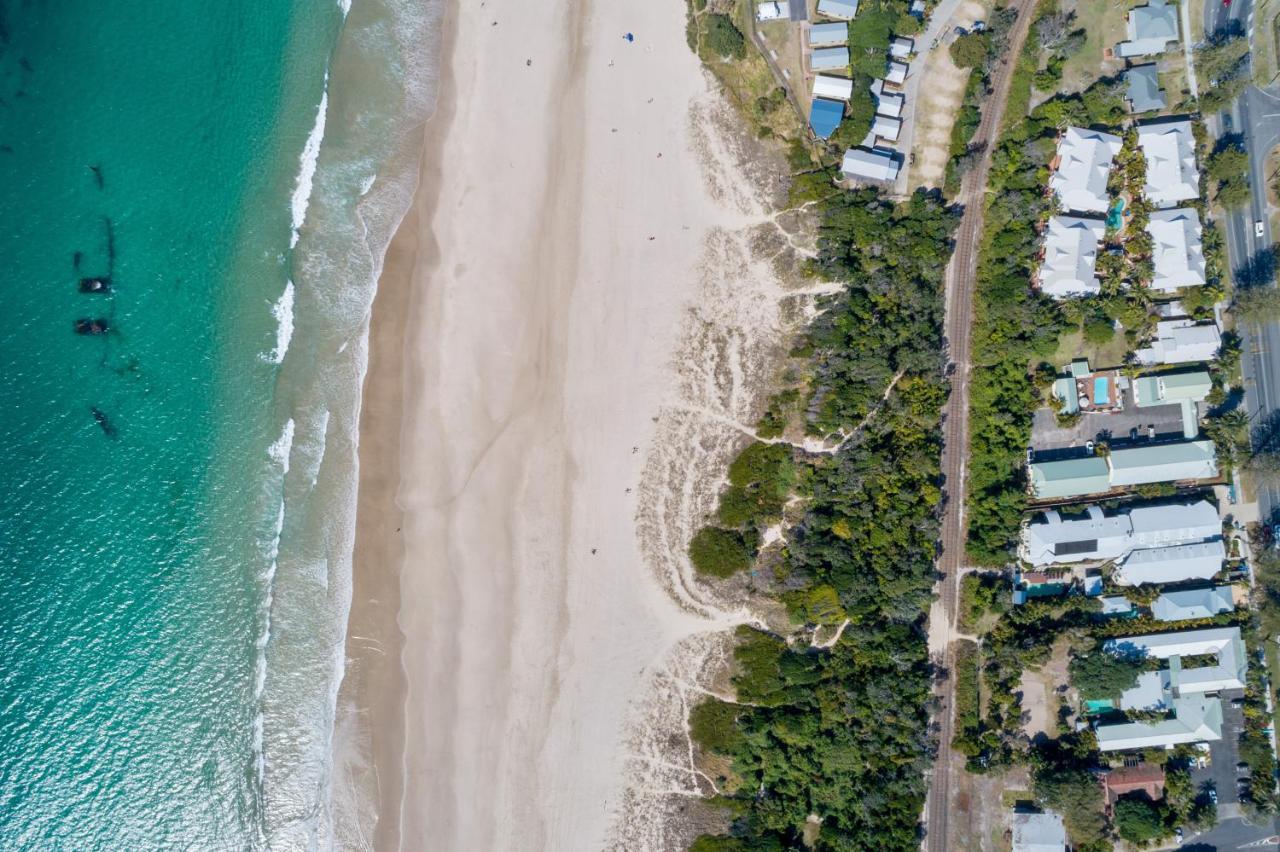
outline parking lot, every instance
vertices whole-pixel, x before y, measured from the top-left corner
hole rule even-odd
[[[1210,764],[1204,768],[1194,768],[1190,774],[1197,790],[1206,790],[1211,787],[1216,790],[1221,818],[1238,815],[1238,810],[1231,805],[1238,805],[1237,782],[1237,765],[1240,761],[1238,745],[1244,722],[1241,708],[1232,707],[1232,700],[1242,697],[1243,690],[1231,690],[1221,692],[1224,717],[1221,740],[1209,744]]]
[[[1138,408],[1133,402],[1132,389],[1124,390],[1125,410],[1115,413],[1085,413],[1074,427],[1063,428],[1057,424],[1054,412],[1046,408],[1037,409],[1034,415],[1031,446],[1038,450],[1047,450],[1082,446],[1087,442],[1104,440],[1117,444],[1130,441],[1131,430],[1137,430],[1140,439],[1145,439],[1149,428],[1154,427],[1158,439],[1179,439],[1183,438],[1181,411],[1179,406],[1173,405]]]

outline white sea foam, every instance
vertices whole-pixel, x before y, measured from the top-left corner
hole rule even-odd
[[[276,345],[272,352],[261,355],[263,360],[273,364],[281,364],[287,352],[294,331],[294,311],[295,287],[292,280],[288,280],[280,298],[272,305],[271,312],[277,323]]]
[[[342,43],[369,48],[368,39],[386,40],[387,73],[396,80],[394,114],[383,114],[387,98],[348,89],[345,77],[332,80],[335,109],[358,111],[349,132],[333,140],[317,173],[317,161],[331,89],[328,76],[313,131],[305,146],[293,199],[293,247],[309,212],[323,228],[292,257],[293,278],[309,297],[296,307],[299,327],[321,344],[318,351],[333,353],[309,361],[301,358],[284,391],[298,420],[298,445],[293,447],[293,426],[287,425],[270,452],[285,471],[293,457],[287,540],[267,554],[272,587],[270,619],[263,622],[271,653],[254,733],[257,767],[272,766],[272,775],[261,786],[263,848],[363,848],[371,817],[352,791],[348,761],[360,758],[335,746],[335,721],[345,664],[345,633],[351,598],[351,560],[355,528],[360,392],[367,369],[367,321],[387,245],[411,203],[416,177],[413,147],[436,96],[442,0],[367,0],[390,13],[396,24],[361,27]],[[264,514],[262,541],[270,541],[270,522]],[[345,15],[349,0],[337,0]]]
[[[287,473],[289,469],[289,457],[291,453],[295,432],[295,421],[290,417],[283,426],[281,434],[268,448],[268,456],[282,467],[282,475]]]
[[[342,12],[343,18],[345,19],[349,13],[351,6],[351,0],[338,0],[338,5]]]
[[[322,94],[314,124],[305,144],[301,156],[300,167],[291,201],[292,223],[291,248],[297,245],[300,235],[300,230],[305,221],[313,188],[313,183],[321,144],[324,136],[328,99],[328,74],[326,70]]]

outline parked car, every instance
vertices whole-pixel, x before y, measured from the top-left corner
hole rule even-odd
[[[1248,764],[1242,761],[1236,764],[1236,771],[1238,775],[1246,775],[1250,773],[1250,768]]]
[[[1256,220],[1254,229],[1255,237],[1261,239],[1264,235],[1264,224],[1262,220]]]
[[[1211,787],[1207,789],[1206,794],[1209,800],[1212,804],[1217,805],[1218,801],[1218,795],[1215,788]]]
[[[1181,828],[1175,828],[1174,832],[1174,836],[1176,844],[1180,846],[1183,842],[1184,838],[1183,832]]]

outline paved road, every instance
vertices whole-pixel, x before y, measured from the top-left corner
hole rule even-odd
[[[965,559],[966,521],[964,515],[966,471],[969,448],[969,387],[972,309],[978,251],[983,230],[985,193],[994,139],[1000,128],[1015,62],[1007,61],[993,73],[993,90],[973,141],[986,145],[981,162],[964,176],[958,200],[964,211],[955,239],[955,249],[947,269],[945,326],[952,387],[944,412],[944,445],[941,460],[946,497],[941,534],[941,552],[938,562],[939,579],[930,628],[944,630],[955,625],[960,578]],[[953,755],[952,749],[954,679],[949,677],[937,685],[939,742],[925,810],[925,849],[929,852],[944,852],[958,848],[948,834]],[[1010,35],[1008,58],[1019,56],[1026,37],[1036,0],[1014,0],[1012,6],[1020,15]],[[940,663],[947,672],[954,669],[955,656],[953,644],[947,641]]]
[[[1249,203],[1227,214],[1222,222],[1231,266],[1237,271],[1252,263],[1260,250],[1269,249],[1274,243],[1266,197],[1266,185],[1271,176],[1265,173],[1266,154],[1280,142],[1280,86],[1265,90],[1250,86],[1228,112],[1209,118],[1208,124],[1216,136],[1231,133],[1241,134],[1250,159],[1251,198]],[[1256,424],[1280,407],[1280,321],[1259,326],[1241,326],[1243,348],[1242,367],[1245,389],[1245,408]],[[1252,36],[1254,31],[1253,4],[1248,0],[1236,0],[1227,8],[1215,0],[1206,0],[1204,17],[1206,34],[1237,24]],[[1272,480],[1257,483],[1260,515],[1265,521],[1280,511],[1280,482]],[[1255,222],[1263,222],[1263,237],[1255,236]],[[1264,286],[1277,286],[1273,276]]]

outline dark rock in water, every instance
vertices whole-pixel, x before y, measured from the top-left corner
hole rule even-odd
[[[91,407],[91,414],[106,436],[110,438],[116,438],[119,432],[104,411],[96,407]]]
[[[79,279],[79,289],[81,293],[92,294],[106,294],[111,292],[111,278],[104,276],[100,277],[88,277]]]
[[[83,318],[75,320],[74,327],[76,333],[82,335],[99,335],[107,333],[109,329],[108,321],[104,318]]]
[[[73,266],[76,271],[79,271],[83,255],[82,251],[76,251],[73,255]]]

